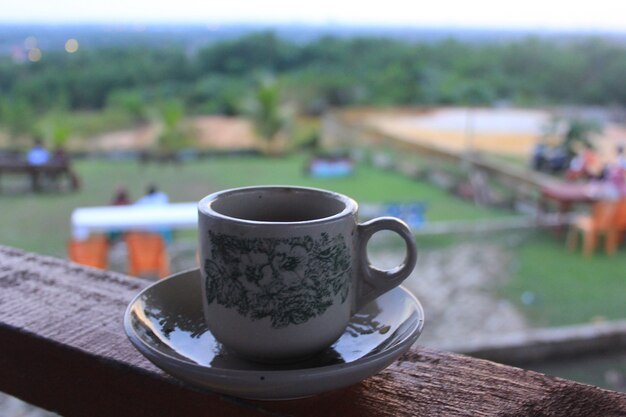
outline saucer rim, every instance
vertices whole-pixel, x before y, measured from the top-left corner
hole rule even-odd
[[[418,316],[411,328],[406,330],[402,339],[393,346],[371,355],[367,354],[352,361],[313,368],[278,369],[257,370],[235,369],[211,366],[198,363],[186,358],[186,360],[173,356],[146,343],[137,333],[131,323],[131,311],[138,299],[154,287],[161,285],[167,280],[194,273],[200,273],[200,268],[192,268],[171,275],[151,284],[140,291],[129,303],[124,314],[124,327],[126,335],[134,346],[152,362],[162,369],[159,363],[153,361],[152,357],[163,359],[175,366],[190,367],[194,368],[194,373],[202,374],[207,373],[216,376],[239,377],[246,378],[253,375],[277,377],[301,375],[305,371],[307,377],[315,377],[322,376],[327,373],[334,373],[342,369],[355,367],[364,364],[370,364],[383,361],[403,350],[407,350],[412,346],[422,333],[425,321],[424,310],[417,297],[401,285],[391,289],[398,289],[412,301]],[[146,354],[146,350],[151,353]]]

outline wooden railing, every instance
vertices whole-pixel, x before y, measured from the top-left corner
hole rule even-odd
[[[626,395],[487,361],[416,346],[387,369],[349,388],[302,400],[267,402],[237,399],[194,388],[162,372],[135,350],[125,336],[122,323],[125,308],[135,294],[150,282],[115,273],[84,267],[61,260],[0,246],[0,390],[65,416],[297,416],[518,416],[609,417],[626,416]]]

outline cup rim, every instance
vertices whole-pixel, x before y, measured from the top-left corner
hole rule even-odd
[[[240,187],[222,190],[208,195],[200,200],[198,204],[198,208],[199,214],[207,216],[244,224],[255,225],[305,225],[323,223],[341,218],[352,214],[356,214],[358,206],[355,200],[342,194],[332,191],[310,187],[283,185],[265,185],[263,186],[254,186]],[[248,192],[254,190],[293,190],[301,192],[319,193],[340,201],[344,204],[343,210],[330,216],[301,221],[289,221],[285,222],[265,221],[251,220],[229,216],[216,211],[212,207],[212,203],[223,197],[234,194]]]

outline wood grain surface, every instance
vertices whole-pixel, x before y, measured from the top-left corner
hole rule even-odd
[[[84,267],[61,260],[0,246],[0,390],[65,416],[395,416],[560,416],[564,417],[587,416],[615,417],[626,416],[626,395],[491,362],[416,346],[386,370],[349,388],[302,400],[264,402],[237,399],[194,388],[166,374],[146,360],[127,340],[122,325],[124,311],[131,299],[150,282],[115,273]]]

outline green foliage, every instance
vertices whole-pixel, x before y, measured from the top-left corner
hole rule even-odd
[[[167,130],[168,129],[174,129],[178,127],[183,118],[184,114],[184,108],[182,103],[178,101],[168,101],[161,106],[161,118]]]
[[[317,118],[298,118],[293,125],[292,136],[292,140],[291,144],[295,148],[312,151],[317,151],[321,144],[320,120]]]
[[[576,153],[576,148],[577,144],[581,144],[587,147],[592,147],[591,136],[593,133],[597,133],[601,131],[601,127],[597,122],[579,119],[574,119],[569,121],[569,125],[563,139],[563,144],[570,154],[573,155]]]
[[[174,100],[163,103],[160,107],[160,117],[163,124],[163,130],[159,136],[158,141],[158,146],[161,151],[167,152],[171,152],[182,149],[189,145],[191,133],[187,127],[182,124],[185,114],[184,106],[180,101]]]
[[[264,147],[266,152],[276,154],[282,153],[285,149],[278,149],[276,144],[279,134],[286,129],[289,121],[284,107],[281,102],[281,92],[279,84],[274,79],[264,79],[259,83],[258,87],[254,90],[254,94],[249,103],[249,115],[256,131],[259,136],[265,143]]]
[[[271,32],[259,32],[230,41],[225,41],[203,49],[198,54],[196,65],[199,74],[215,73],[242,76],[260,71],[273,72],[281,72],[293,65],[298,49],[295,45],[280,39]]]
[[[109,94],[107,98],[107,107],[120,109],[128,113],[134,119],[139,122],[147,121],[149,112],[148,105],[144,97],[139,91],[133,90],[117,90]]]
[[[56,148],[65,147],[71,135],[72,131],[68,121],[70,117],[67,113],[60,112],[53,115],[49,119],[50,123],[41,129],[44,137]]]
[[[13,64],[10,75],[0,72],[0,76],[13,79],[7,88],[9,95],[27,100],[32,107],[39,111],[46,111],[54,107],[58,107],[60,98],[67,102],[71,109],[100,109],[106,104],[108,96],[115,91],[129,89],[144,89],[150,92],[163,82],[180,82],[189,80],[190,70],[189,58],[179,49],[152,49],[136,47],[110,49],[82,49],[73,55],[62,52],[48,52],[40,62],[24,64]],[[4,84],[5,80],[0,80],[0,85]]]
[[[183,149],[191,143],[190,136],[185,130],[179,128],[177,129],[165,130],[161,134],[158,139],[158,144],[159,150],[166,152],[171,152]]]
[[[5,128],[8,132],[11,138],[26,134],[33,134],[34,132],[35,113],[32,107],[28,101],[22,98],[5,100],[0,102],[0,126]]]
[[[345,71],[331,68],[312,67],[287,74],[283,77],[285,88],[285,95],[295,102],[296,106],[302,113],[314,115],[318,115],[328,108],[360,103],[363,92],[358,81]]]
[[[273,140],[276,135],[284,125],[284,119],[280,111],[280,90],[277,83],[273,81],[263,81],[255,91],[252,111],[252,115],[255,127],[260,136],[265,140],[269,142]]]
[[[497,43],[467,43],[451,40],[423,44],[383,38],[345,38],[325,37],[306,43],[291,42],[270,32],[261,32],[230,40],[209,44],[190,54],[180,48],[132,45],[122,48],[83,48],[75,54],[50,51],[37,63],[14,63],[8,57],[0,58],[0,90],[3,100],[17,106],[16,110],[3,111],[2,123],[14,132],[23,132],[30,116],[48,112],[54,108],[70,110],[98,110],[104,107],[121,109],[140,122],[147,117],[151,103],[178,99],[192,112],[235,114],[241,111],[241,99],[251,93],[259,74],[271,74],[281,83],[285,97],[294,102],[299,112],[318,114],[330,107],[350,105],[488,105],[500,101],[526,105],[562,104],[626,105],[626,84],[622,81],[626,68],[626,45],[599,38],[585,38],[562,40],[531,37],[516,41]]]
[[[186,100],[189,107],[197,112],[230,115],[240,114],[242,105],[241,101],[249,92],[252,85],[251,81],[221,74],[211,74],[203,77],[196,81],[191,88]]]
[[[53,109],[53,110],[39,117],[36,127],[37,132],[41,136],[51,139],[54,135],[55,125],[63,129],[69,130],[71,136],[75,136],[85,138],[119,129],[124,129],[133,126],[136,122],[130,113],[116,107],[108,107],[101,111],[76,111],[70,112]]]

